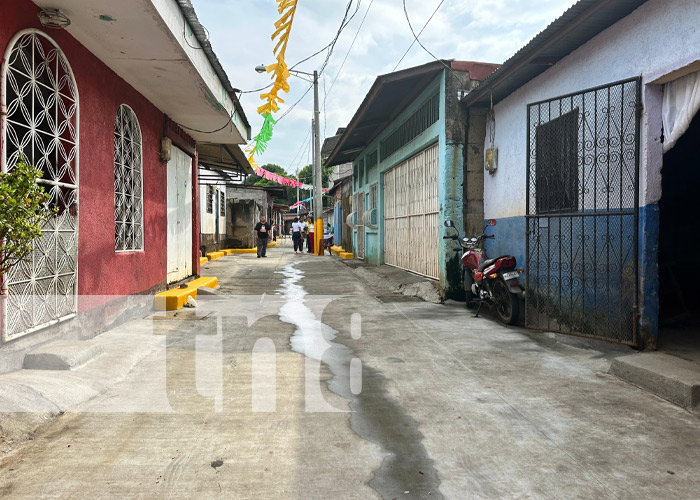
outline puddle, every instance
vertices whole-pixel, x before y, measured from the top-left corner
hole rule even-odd
[[[407,490],[412,498],[443,499],[439,490],[440,480],[423,444],[423,436],[418,430],[418,422],[405,413],[402,407],[387,396],[385,387],[387,379],[378,371],[362,366],[361,371],[353,350],[336,340],[337,331],[321,322],[312,309],[316,306],[325,306],[331,299],[324,299],[325,303],[315,303],[320,299],[310,298],[301,283],[304,273],[293,265],[289,265],[279,271],[285,278],[280,290],[285,303],[280,310],[280,320],[297,327],[290,340],[292,350],[307,357],[306,370],[306,411],[342,411],[327,404],[320,390],[319,371],[321,361],[327,365],[332,375],[327,387],[333,392],[350,401],[350,424],[353,431],[362,438],[381,446],[388,454],[379,469],[375,471],[369,485],[385,499],[403,498]]]

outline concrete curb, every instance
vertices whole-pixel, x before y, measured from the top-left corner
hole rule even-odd
[[[355,265],[349,267],[353,267],[353,273],[356,277],[374,288],[391,293],[396,293],[412,297],[416,297],[426,302],[440,304],[444,302],[444,294],[437,284],[431,280],[407,272],[399,269],[387,266],[373,266],[370,268]]]
[[[615,358],[608,373],[677,405],[694,412],[700,412],[700,365],[662,352],[647,352]]]

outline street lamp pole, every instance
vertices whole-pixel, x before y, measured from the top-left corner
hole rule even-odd
[[[322,218],[323,214],[322,199],[322,178],[321,155],[320,128],[320,117],[318,87],[318,73],[315,69],[313,74],[307,73],[302,71],[289,69],[289,73],[299,77],[299,73],[301,74],[313,77],[314,97],[313,140],[314,153],[313,158],[313,172],[314,176],[313,181],[314,192],[313,199],[314,235],[314,250],[317,255],[324,255],[321,243],[323,240],[323,223]],[[260,74],[266,72],[266,65],[258,65],[254,70]],[[305,80],[307,78],[300,77]]]
[[[318,87],[318,74],[315,69],[313,73],[314,95],[314,150],[313,161],[314,183],[314,223],[315,227],[314,236],[314,249],[317,255],[325,255],[320,245],[323,240],[322,201],[322,176],[320,134],[320,117]]]

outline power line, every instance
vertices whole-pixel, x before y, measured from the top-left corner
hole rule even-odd
[[[236,112],[232,112],[229,117],[226,123],[221,127],[215,130],[211,131],[207,131],[191,128],[178,123],[179,126],[184,129],[194,132],[207,134],[211,134],[216,133],[224,129],[230,124],[233,122],[233,117],[235,113]]]
[[[309,131],[301,146],[287,168],[291,168],[305,147],[306,145],[307,140],[309,139],[310,135],[311,132]]]
[[[437,61],[439,62],[449,70],[457,80],[459,82],[464,86],[464,84],[457,74],[453,71],[451,67],[446,64],[443,60],[439,59],[422,44],[416,35],[411,24],[408,14],[406,6],[406,0],[403,0],[403,8],[407,22],[416,42],[430,55]]]
[[[393,69],[392,72],[396,70],[399,65],[403,60],[425,29],[444,2],[446,0],[441,0],[435,9],[418,34],[409,46],[402,56]],[[404,9],[405,7],[405,1],[404,3]],[[410,26],[410,21],[409,24]]]
[[[330,93],[337,79],[340,74],[349,55],[349,54],[353,47],[367,16],[372,5],[374,0],[371,0],[358,29],[338,71],[335,76],[328,91]],[[325,112],[325,102],[327,97],[327,93],[324,97],[324,114]]]
[[[344,15],[339,28],[334,38],[328,44],[309,56],[297,62],[289,70],[293,69],[300,64],[309,60],[325,50],[329,50],[329,54],[327,54],[326,60],[322,68],[326,64],[340,35],[345,28],[352,20],[358,11],[361,4],[361,0],[357,4],[355,10],[348,20],[348,15],[354,0],[350,0],[346,6]],[[320,74],[322,71],[319,71]]]

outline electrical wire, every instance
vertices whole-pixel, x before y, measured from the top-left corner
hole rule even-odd
[[[464,83],[458,75],[453,71],[451,67],[446,64],[443,60],[439,59],[422,44],[416,35],[409,18],[406,6],[406,0],[403,0],[403,8],[407,22],[416,42],[430,55],[448,69],[462,86],[464,86]]]
[[[284,170],[287,170],[293,166],[295,162],[302,152],[306,146],[306,143],[310,137],[311,131],[309,131],[301,146],[291,161],[287,169]]]
[[[274,82],[267,85],[267,86],[256,89],[243,91],[241,90],[237,91],[237,93],[242,94],[252,93],[259,92],[263,90],[265,90],[273,86],[274,84]]]
[[[346,62],[350,52],[352,49],[368,14],[374,0],[371,0],[358,29],[338,71],[335,76],[328,91],[330,93]],[[325,114],[325,102],[327,97],[327,93],[324,97],[324,116]]]
[[[324,50],[329,49],[326,58],[318,71],[319,78],[323,73],[328,64],[334,48],[340,35],[357,13],[361,4],[361,0],[357,2],[355,10],[349,18],[348,17],[354,0],[350,0],[346,6],[345,12],[339,28],[332,41],[322,49],[293,65],[290,70],[309,59],[320,53]],[[313,87],[313,82],[300,98],[279,117],[276,121],[277,123],[291,112],[297,104],[298,105]]]
[[[183,38],[188,46],[193,49],[198,50],[203,50],[203,47],[198,47],[193,45],[189,43],[186,32],[187,26],[187,18],[183,19]],[[206,32],[206,39],[208,42],[210,38],[210,34],[208,30],[205,26],[200,23],[200,27]]]
[[[400,59],[392,70],[394,72],[413,46],[437,12],[443,4],[445,0],[441,0],[418,34],[415,38],[411,43]],[[404,6],[405,8],[405,1]],[[410,26],[410,21],[409,24]]]
[[[233,117],[236,113],[232,112],[227,122],[221,127],[215,130],[211,131],[205,131],[188,127],[183,125],[179,123],[178,124],[181,128],[194,132],[206,134],[211,134],[216,133],[224,129],[230,124],[233,122]]]
[[[353,19],[357,13],[361,4],[361,0],[357,4],[355,10],[348,20],[348,16],[354,0],[350,0],[346,6],[345,12],[339,28],[332,41],[317,51],[294,64],[293,66],[288,69],[292,70],[302,63],[307,61],[326,50],[330,50],[322,67],[324,68],[341,33]],[[320,74],[323,71],[319,71]]]

